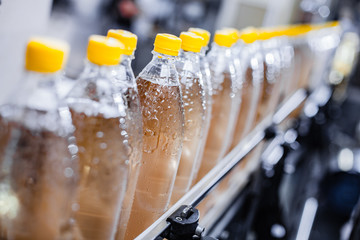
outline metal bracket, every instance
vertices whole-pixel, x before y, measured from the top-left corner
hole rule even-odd
[[[199,225],[199,219],[200,215],[198,210],[189,205],[182,205],[170,216],[166,219],[170,224],[170,228],[167,234],[166,238],[170,240],[217,240],[211,237],[202,236],[205,229]]]

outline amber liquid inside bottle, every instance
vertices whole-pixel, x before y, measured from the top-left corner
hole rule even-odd
[[[305,44],[295,47],[294,52],[295,57],[299,59],[298,64],[299,62],[298,69],[300,69],[299,74],[299,79],[298,83],[297,88],[303,88],[307,89],[309,87],[309,83],[311,71],[311,67],[313,66],[313,60],[310,51],[307,46]]]
[[[232,140],[232,144],[230,150],[237,146],[241,140],[250,130],[247,126],[253,121],[256,116],[256,107],[259,101],[260,91],[262,83],[258,82],[253,82],[253,71],[251,68],[247,68],[245,75],[245,80],[242,86],[242,92],[240,110],[238,116],[233,139]]]
[[[31,130],[27,127],[18,123],[0,118],[0,162],[1,166],[0,177],[0,198],[3,205],[0,206],[1,215],[0,218],[0,239],[22,240],[27,239],[58,239],[65,236],[70,230],[71,205],[72,203],[76,185],[74,176],[77,169],[76,160],[72,159],[70,152],[68,150],[69,143],[68,139],[47,130]]]
[[[181,151],[183,128],[183,113],[181,97],[180,86],[174,86],[155,83],[142,78],[137,78],[137,84],[142,108],[143,124],[143,148],[142,163],[135,192],[134,200],[126,233],[125,239],[132,240],[153,223],[159,217],[165,212],[168,206],[172,191],[180,157]]]
[[[212,107],[212,115],[209,130],[208,136],[206,142],[204,154],[203,158],[197,178],[196,183],[200,180],[216,165],[219,159],[223,157],[222,155],[225,154],[228,136],[226,136],[227,131],[229,127],[229,120],[232,113],[232,107],[233,101],[232,97],[233,92],[232,87],[232,81],[228,73],[224,73],[223,77],[223,81],[221,83],[213,84]]]
[[[130,215],[134,197],[135,190],[141,164],[142,148],[142,119],[141,115],[139,98],[137,90],[131,87],[125,93],[126,101],[129,112],[127,118],[127,129],[129,137],[128,142],[132,150],[129,152],[130,166],[130,170],[128,184],[127,188],[121,209],[119,222],[117,231],[115,239],[120,240],[124,239],[125,234]]]
[[[189,189],[193,181],[193,177],[198,174],[199,164],[196,163],[200,161],[200,153],[201,141],[203,141],[202,132],[204,125],[205,112],[203,105],[203,89],[202,89],[198,79],[188,79],[187,82],[191,82],[191,84],[187,84],[181,83],[184,109],[185,122],[183,146],[179,165],[171,200],[171,205],[181,198]]]
[[[271,114],[273,114],[277,107],[279,100],[280,96],[281,84],[281,79],[279,71],[273,66],[269,66],[265,61],[264,63],[264,79],[262,91],[260,94],[261,95],[257,109],[256,124]]]
[[[94,116],[86,114],[82,112],[78,112],[71,108],[71,113],[75,130],[76,143],[79,149],[79,163],[80,181],[76,200],[77,206],[75,218],[77,227],[78,227],[83,239],[110,239],[114,237],[122,203],[125,193],[129,170],[129,161],[128,157],[129,148],[127,144],[128,136],[123,123],[125,122],[123,118],[113,117],[106,118],[101,115]]]

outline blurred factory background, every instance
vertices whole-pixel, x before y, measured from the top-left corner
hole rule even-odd
[[[139,73],[151,57],[152,44],[156,33],[161,32],[167,32],[177,34],[191,26],[201,27],[207,29],[212,33],[217,29],[223,27],[235,27],[239,29],[248,26],[269,26],[300,22],[318,22],[336,18],[335,14],[347,14],[336,11],[333,13],[332,9],[337,8],[335,3],[344,5],[346,1],[315,0],[192,0],[42,0],[2,0],[0,6],[0,56],[7,56],[0,59],[1,84],[0,103],[6,98],[6,93],[11,91],[22,71],[25,43],[30,35],[43,34],[63,39],[70,43],[71,51],[65,74],[70,78],[76,78],[83,68],[83,60],[85,56],[88,36],[92,34],[105,34],[109,28],[120,28],[130,30],[139,36],[138,48],[133,66],[135,74]],[[8,79],[13,79],[10,83]]]

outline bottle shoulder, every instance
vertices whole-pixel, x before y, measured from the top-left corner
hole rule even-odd
[[[126,70],[119,66],[85,70],[66,97],[66,101],[70,108],[78,112],[82,112],[89,116],[94,115],[98,115],[100,114],[107,118],[114,117],[118,117],[126,114],[127,94],[129,94],[130,90],[134,88],[134,83],[130,83],[126,78]]]
[[[63,106],[59,106],[58,108],[48,111],[40,110],[12,104],[5,104],[0,107],[0,118],[3,123],[11,123],[12,125],[24,127],[31,131],[36,132],[46,131],[54,133],[59,136],[66,137],[70,136],[74,130],[71,122],[71,118],[70,113],[68,108]]]
[[[137,79],[141,78],[151,82],[154,83],[163,85],[174,86],[179,86],[179,76],[177,70],[176,71],[175,61],[164,59],[154,56],[153,60],[147,64],[145,68],[143,69],[137,78]]]

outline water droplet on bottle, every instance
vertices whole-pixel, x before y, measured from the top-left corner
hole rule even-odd
[[[98,138],[102,138],[104,135],[104,133],[100,131],[96,133],[96,135]]]
[[[78,148],[75,144],[70,144],[68,147],[70,153],[73,154],[77,154],[79,149]]]
[[[68,167],[69,168],[65,168],[64,173],[65,177],[69,178],[73,176],[74,172],[73,169]]]

